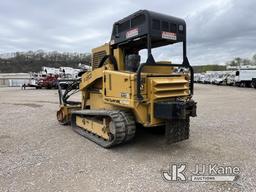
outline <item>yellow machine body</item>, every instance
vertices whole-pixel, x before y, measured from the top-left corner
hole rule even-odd
[[[57,114],[57,119],[62,124],[67,124],[71,123],[72,127],[76,132],[102,146],[108,148],[131,140],[135,135],[137,122],[145,127],[156,127],[164,125],[166,139],[172,143],[181,141],[189,138],[189,123],[190,117],[196,117],[196,103],[192,100],[193,90],[193,69],[190,65],[186,53],[186,22],[182,19],[146,10],[141,10],[119,21],[114,23],[110,42],[96,48],[92,49],[91,58],[91,65],[92,69],[82,74],[81,78],[75,80],[69,84],[63,95],[60,85],[59,88],[60,108]],[[182,43],[183,47],[183,60],[181,64],[174,64],[169,61],[164,61],[156,62],[151,51],[154,48],[170,45],[176,43]],[[81,94],[81,102],[67,101],[77,87]],[[139,50],[147,49],[148,56],[145,63],[140,62]]]
[[[120,70],[114,72],[112,65],[106,61],[105,65],[99,68],[94,68],[93,70],[83,74],[79,88],[83,96],[82,101],[87,101],[83,105],[84,108],[89,107],[92,109],[123,109],[127,108],[132,110],[136,118],[136,121],[140,123],[146,127],[150,127],[160,125],[164,123],[164,121],[154,117],[154,102],[174,99],[178,97],[186,100],[189,95],[189,83],[187,74],[174,75],[173,77],[157,77],[158,75],[162,75],[171,73],[172,67],[168,66],[161,66],[152,68],[148,67],[143,70],[142,77],[141,92],[144,98],[143,102],[138,102],[136,95],[136,73],[127,71],[124,70],[123,55],[121,49],[114,50],[114,55],[117,60],[118,67]],[[97,63],[99,59],[96,57],[102,53],[109,53],[110,47],[108,43],[98,48],[92,49],[92,63]],[[92,91],[88,91],[89,87]],[[170,63],[168,62],[160,62],[163,63]]]

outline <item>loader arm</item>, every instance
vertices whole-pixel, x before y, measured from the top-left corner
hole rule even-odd
[[[103,67],[98,68],[92,71],[85,73],[82,77],[81,82],[79,88],[81,91],[84,90],[94,83],[97,79],[99,79],[103,77],[103,72],[105,69],[104,65]]]

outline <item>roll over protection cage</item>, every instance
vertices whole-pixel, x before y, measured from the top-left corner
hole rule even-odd
[[[194,74],[193,69],[190,64],[187,57],[186,36],[186,24],[184,20],[179,18],[174,17],[158,13],[146,10],[141,10],[129,16],[115,23],[114,23],[110,42],[112,51],[111,51],[110,55],[113,55],[113,49],[118,47],[126,49],[131,49],[135,47],[139,50],[146,48],[147,50],[147,58],[146,63],[140,64],[136,72],[137,77],[136,82],[136,92],[138,101],[143,101],[143,97],[140,90],[141,84],[141,74],[144,67],[147,66],[155,67],[156,66],[169,66],[174,67],[185,68],[189,69],[190,73],[190,82],[189,87],[190,91],[190,95],[193,95],[194,87]],[[166,64],[156,63],[152,54],[152,48],[159,47],[166,45],[172,44],[182,42],[183,44],[183,59],[182,64]],[[175,34],[176,39],[163,39],[163,32]],[[136,32],[134,36],[127,36],[127,32],[136,29]],[[111,62],[116,67],[116,62],[113,58]],[[164,22],[167,23],[167,28],[162,27]],[[140,17],[140,21],[135,19]],[[142,20],[140,16],[143,16],[143,22]],[[159,23],[155,24],[157,20]],[[126,23],[128,25],[122,25]],[[135,25],[132,23],[136,23]],[[124,30],[124,26],[126,27]]]

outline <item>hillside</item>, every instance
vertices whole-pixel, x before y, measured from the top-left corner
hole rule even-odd
[[[34,52],[30,51],[30,52],[19,53],[15,53],[12,57],[6,58],[0,58],[0,73],[8,73],[29,72],[37,72],[41,70],[42,66],[53,67],[57,67],[64,66],[77,68],[79,63],[86,64],[90,64],[90,56],[89,54],[81,53],[68,53],[50,52],[46,52],[40,51]]]

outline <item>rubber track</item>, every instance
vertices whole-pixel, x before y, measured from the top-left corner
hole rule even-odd
[[[109,148],[126,142],[134,138],[136,130],[136,127],[133,115],[128,111],[120,110],[116,111],[108,110],[83,110],[79,111],[76,111],[72,112],[71,117],[71,125],[73,130],[79,134],[87,138],[101,146],[105,148]],[[113,123],[114,123],[115,129],[115,134],[111,140],[110,141],[106,140],[99,136],[76,125],[76,116],[86,117],[107,116],[111,118]]]

